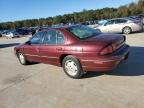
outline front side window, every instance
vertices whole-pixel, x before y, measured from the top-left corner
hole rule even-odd
[[[106,24],[106,25],[110,25],[114,24],[115,20],[109,20]]]
[[[41,43],[41,39],[44,33],[43,32],[39,32],[37,33],[36,33],[30,41],[31,44],[40,44]]]
[[[67,28],[68,31],[74,34],[74,36],[78,37],[80,40],[81,40],[95,36],[101,33],[101,32],[86,26],[78,25],[80,26],[74,26]]]

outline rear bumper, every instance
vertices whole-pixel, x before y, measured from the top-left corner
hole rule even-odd
[[[82,64],[82,67],[84,71],[107,71],[115,69],[120,63],[128,58],[129,54],[129,46],[125,44],[126,45],[124,45],[118,50],[112,54],[104,57],[97,58],[89,57],[91,58],[81,60]]]

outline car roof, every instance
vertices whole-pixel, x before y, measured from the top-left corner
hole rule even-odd
[[[54,30],[63,30],[71,27],[80,26],[78,25],[67,25],[65,26],[55,27],[51,27],[46,29],[42,29],[41,31]]]

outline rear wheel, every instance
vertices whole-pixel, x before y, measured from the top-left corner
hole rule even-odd
[[[27,60],[26,61],[25,55],[24,57],[23,53],[19,52],[17,54],[19,61],[22,65],[26,65],[30,62]]]
[[[63,61],[62,65],[65,73],[70,77],[76,79],[80,78],[84,73],[81,67],[81,65],[78,59],[77,59],[73,56],[66,56]]]
[[[124,27],[122,32],[125,34],[130,34],[132,31],[133,30],[129,27]]]

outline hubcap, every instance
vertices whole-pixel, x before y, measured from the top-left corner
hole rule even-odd
[[[19,53],[19,59],[22,64],[26,63],[25,62],[25,59],[23,55],[24,54]]]
[[[125,34],[129,34],[130,33],[130,29],[129,28],[125,28],[124,31]]]
[[[77,66],[74,61],[70,60],[67,60],[65,63],[65,68],[68,74],[72,76],[75,76],[77,74],[78,70]]]

